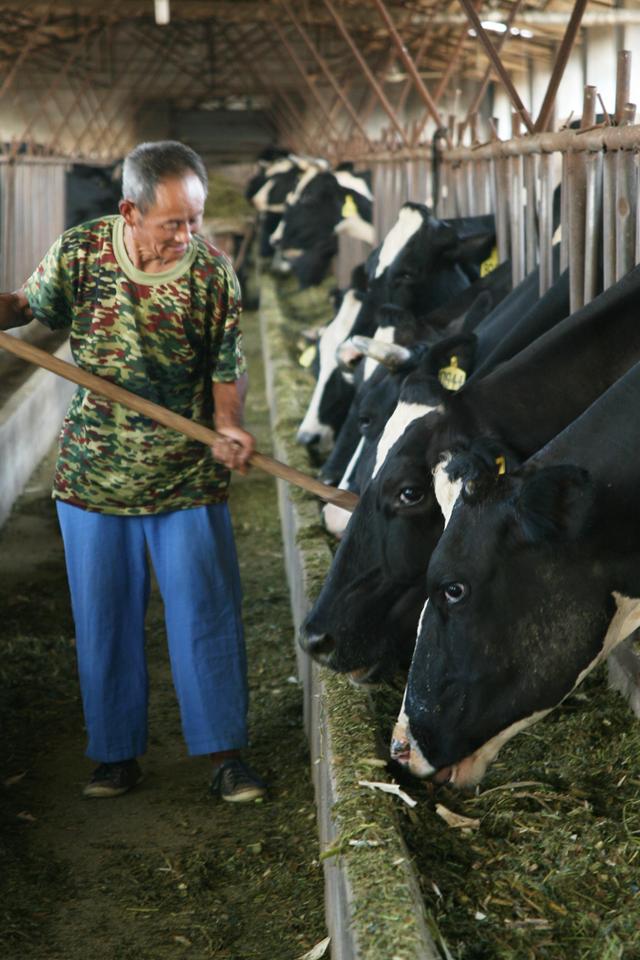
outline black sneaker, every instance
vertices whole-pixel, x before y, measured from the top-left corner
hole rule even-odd
[[[98,798],[108,798],[121,795],[128,791],[142,780],[142,773],[136,759],[131,759],[125,761],[110,763],[104,763],[97,767],[83,792],[84,796]]]
[[[226,801],[233,802],[247,802],[264,796],[267,788],[266,782],[241,760],[235,757],[225,761],[216,768],[210,786],[211,793]]]

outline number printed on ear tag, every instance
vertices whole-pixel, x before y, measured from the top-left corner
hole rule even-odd
[[[481,263],[480,268],[480,277],[482,278],[494,270],[495,270],[498,265],[498,251],[497,246],[494,246],[488,258]]]
[[[438,379],[444,388],[451,391],[456,391],[460,389],[466,381],[466,371],[458,366],[458,360],[457,356],[451,356],[449,365],[440,369],[438,373]]]

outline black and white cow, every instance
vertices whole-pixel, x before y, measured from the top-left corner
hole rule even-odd
[[[520,459],[531,455],[567,425],[640,358],[640,333],[634,321],[640,278],[640,268],[483,378],[473,379],[461,390],[445,397],[437,382],[412,373],[405,383],[401,400],[379,444],[373,478],[362,494],[335,557],[327,581],[307,621],[302,641],[303,648],[336,670],[373,672],[412,648],[412,635],[425,599],[425,570],[458,490],[447,477],[441,461],[452,452],[467,447],[474,438],[485,434],[499,438]]]
[[[270,258],[275,252],[271,242],[271,237],[278,228],[285,208],[287,198],[294,190],[301,176],[311,166],[315,169],[328,166],[325,161],[308,159],[292,154],[281,156],[275,156],[262,165],[262,169],[250,180],[245,192],[247,199],[251,201],[260,216],[259,253],[261,257]]]
[[[341,343],[351,335],[359,323],[362,328],[366,326],[364,315],[367,308],[363,306],[365,291],[363,287],[360,268],[356,268],[352,275],[352,286],[345,291],[334,319],[320,331],[316,346],[317,370],[316,384],[306,412],[297,433],[297,442],[324,452],[330,448],[345,420],[354,394],[353,376],[346,377],[338,365],[336,353]],[[374,322],[372,317],[370,323],[371,328]]]
[[[430,561],[427,580],[428,602],[422,615],[405,700],[409,729],[402,718],[395,732],[394,755],[419,776],[434,775],[436,780],[466,787],[478,782],[504,743],[555,708],[601,660],[610,655],[615,685],[631,696],[634,711],[640,715],[640,662],[623,642],[640,624],[640,513],[637,508],[640,468],[638,456],[638,412],[640,408],[640,364],[636,365],[514,475],[465,478],[465,465],[458,466],[464,489]]]
[[[271,244],[278,247],[273,269],[281,273],[293,272],[303,289],[320,283],[328,273],[332,259],[338,250],[338,236],[341,234],[359,239],[373,246],[375,239],[373,224],[373,196],[371,192],[369,172],[354,173],[351,164],[332,170],[321,164],[310,164],[288,196],[280,224],[271,236]]]

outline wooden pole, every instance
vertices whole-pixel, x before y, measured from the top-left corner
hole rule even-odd
[[[120,404],[206,445],[210,446],[222,436],[208,427],[173,412],[162,406],[139,396],[113,383],[105,378],[97,376],[58,358],[23,340],[0,331],[0,346],[13,354],[50,371],[95,393]],[[349,511],[353,511],[359,499],[354,493],[326,485],[316,479],[281,462],[255,451],[248,463],[271,475],[300,487],[324,500]]]

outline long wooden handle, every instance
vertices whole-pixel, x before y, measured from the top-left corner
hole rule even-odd
[[[12,353],[111,400],[115,401],[191,438],[210,446],[221,436],[213,430],[173,412],[162,406],[139,396],[113,383],[105,378],[97,376],[56,357],[29,343],[0,331],[0,346]],[[324,500],[349,511],[353,511],[359,498],[353,493],[330,486],[294,468],[258,452],[254,452],[249,460],[250,464],[269,474],[302,488]]]

